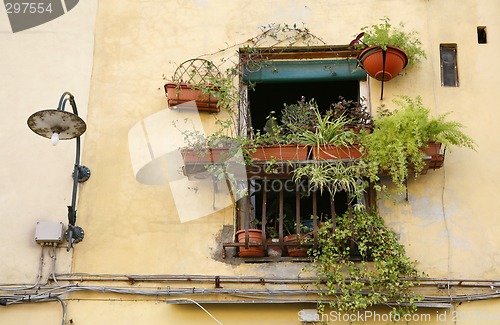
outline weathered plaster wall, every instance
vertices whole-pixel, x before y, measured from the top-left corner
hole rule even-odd
[[[477,152],[459,148],[448,149],[444,169],[432,171],[417,181],[410,183],[410,204],[397,207],[402,213],[391,214],[388,219],[401,234],[402,239],[411,255],[421,262],[420,266],[433,275],[453,277],[480,278],[494,278],[498,275],[497,265],[499,244],[496,233],[498,228],[497,214],[499,199],[494,183],[499,170],[495,160],[499,153],[496,144],[499,139],[490,131],[495,129],[494,124],[500,118],[499,113],[493,106],[495,89],[490,87],[500,81],[497,72],[500,66],[493,58],[498,42],[495,38],[498,22],[492,17],[500,11],[500,5],[471,2],[452,3],[448,1],[428,1],[426,11],[425,28],[422,34],[428,36],[427,43],[432,45],[427,52],[428,58],[424,65],[428,70],[424,77],[420,70],[415,78],[425,77],[428,92],[420,92],[421,87],[413,87],[413,93],[422,95],[426,104],[433,109],[435,115],[453,111],[449,118],[466,124],[465,131],[475,139],[478,145]],[[457,43],[458,53],[458,69],[460,86],[456,88],[440,86],[439,44]],[[476,26],[487,26],[488,44],[477,44]],[[421,247],[432,247],[431,251]]]
[[[72,174],[75,157],[75,141],[61,141],[58,146],[52,147],[50,140],[38,136],[29,129],[26,122],[31,114],[42,109],[56,108],[63,91],[71,91],[75,97],[80,116],[86,118],[93,58],[95,16],[97,9],[97,1],[90,0],[80,4],[59,18],[34,28],[12,34],[6,12],[0,9],[0,69],[1,73],[0,82],[0,144],[1,150],[0,178],[2,182],[0,189],[0,237],[2,241],[0,248],[0,283],[34,283],[37,277],[41,252],[41,247],[34,242],[36,221],[58,221],[67,222],[67,205],[71,204]],[[61,250],[58,255],[57,270],[66,272],[70,271],[71,255]],[[49,271],[50,261],[46,251],[44,272]],[[43,274],[45,282],[47,274]]]
[[[125,272],[198,273],[198,265],[192,261],[206,261],[205,271],[226,274],[251,269],[265,273],[266,266],[241,265],[237,268],[211,258],[211,249],[217,245],[214,235],[219,232],[224,224],[232,224],[232,209],[226,209],[199,219],[182,223],[176,210],[172,192],[175,185],[143,185],[134,180],[134,161],[136,153],[130,143],[135,139],[129,132],[140,122],[158,144],[168,146],[167,136],[180,139],[180,133],[171,125],[171,121],[193,115],[166,109],[162,76],[171,77],[177,64],[187,59],[214,52],[230,44],[238,44],[257,34],[259,26],[271,23],[302,23],[329,44],[347,44],[360,27],[374,23],[384,15],[391,17],[394,23],[404,21],[407,28],[419,31],[428,59],[385,85],[383,101],[379,99],[381,83],[371,80],[372,109],[384,104],[391,108],[391,99],[398,94],[421,96],[435,115],[454,110],[450,117],[467,124],[467,131],[478,141],[479,153],[463,149],[448,150],[445,168],[435,171],[410,184],[410,201],[397,207],[387,206],[401,212],[388,215],[387,220],[399,232],[411,255],[420,261],[424,270],[439,276],[455,276],[490,277],[494,274],[477,264],[464,268],[464,261],[476,256],[486,248],[492,262],[496,257],[496,245],[488,233],[483,236],[483,225],[496,223],[488,212],[495,201],[489,196],[494,194],[485,187],[484,179],[497,170],[485,159],[481,159],[492,144],[492,138],[483,132],[485,120],[476,111],[488,107],[490,95],[484,90],[483,78],[494,81],[498,78],[486,68],[496,45],[492,34],[487,45],[477,45],[476,26],[485,25],[494,33],[496,23],[491,15],[497,5],[466,2],[446,11],[451,2],[410,2],[390,1],[367,3],[324,3],[269,1],[266,6],[250,6],[245,2],[216,3],[187,1],[172,3],[149,1],[133,4],[121,1],[102,4],[98,16],[95,64],[88,121],[92,126],[87,135],[84,158],[93,166],[96,176],[91,184],[82,189],[81,220],[88,231],[88,240],[80,244],[75,266],[77,270],[92,272]],[[460,88],[441,88],[440,83],[439,43],[458,43]],[[161,115],[161,122],[152,129],[146,121],[154,115]],[[421,247],[435,246],[434,255]],[[179,245],[188,239],[190,245]],[[466,163],[475,168],[463,168]],[[476,246],[476,236],[482,244]],[[462,18],[466,11],[468,19]],[[168,169],[168,160],[163,166]]]
[[[35,229],[37,221],[67,222],[67,205],[71,204],[72,174],[75,155],[75,141],[61,141],[57,147],[52,147],[50,140],[38,136],[29,129],[26,122],[31,114],[42,109],[56,108],[60,97],[64,91],[71,91],[75,97],[80,116],[86,118],[93,59],[94,29],[97,1],[91,0],[81,2],[63,16],[34,28],[16,33],[12,33],[5,10],[0,10],[0,149],[0,184],[0,282],[3,286],[9,284],[26,286],[43,285],[47,283],[50,272],[70,272],[72,255],[63,248],[57,248],[55,257],[49,248],[44,249],[43,263],[41,263],[42,248],[35,243]],[[0,315],[0,324],[55,324],[61,322],[62,309],[59,301],[50,303],[3,306]]]
[[[181,137],[170,121],[189,116],[167,108],[163,76],[170,77],[179,62],[243,42],[259,33],[259,26],[271,23],[303,24],[329,44],[347,44],[362,26],[373,24],[385,15],[418,31],[428,56],[427,60],[384,85],[384,99],[380,101],[380,83],[370,79],[372,108],[386,104],[397,94],[421,95],[435,115],[453,110],[451,117],[467,125],[467,132],[478,142],[479,152],[457,149],[447,152],[445,167],[409,183],[409,200],[394,207],[389,200],[382,204],[387,222],[398,232],[411,257],[420,261],[419,268],[433,277],[496,279],[499,242],[496,238],[498,202],[495,180],[500,173],[493,123],[499,119],[494,103],[499,67],[494,58],[499,47],[498,38],[500,5],[495,0],[483,1],[422,0],[340,1],[270,0],[263,4],[246,1],[163,1],[107,0],[82,2],[69,13],[55,21],[23,33],[11,34],[3,19],[1,70],[0,105],[4,107],[0,140],[3,148],[0,171],[4,185],[0,191],[2,217],[0,256],[5,262],[0,265],[1,283],[19,282],[30,283],[36,279],[40,249],[33,241],[35,222],[42,219],[65,221],[71,192],[71,172],[74,156],[74,142],[69,142],[52,149],[48,141],[34,135],[26,126],[26,119],[33,111],[57,104],[58,97],[65,89],[74,92],[81,114],[87,122],[82,162],[92,170],[92,178],[79,189],[78,222],[85,230],[85,238],[70,255],[62,248],[57,251],[57,273],[136,274],[270,275],[297,277],[302,264],[231,264],[213,256],[220,247],[220,231],[233,223],[233,211],[228,208],[182,223],[171,184],[146,185],[137,181],[134,166],[148,161],[150,154],[147,144],[135,135],[147,129],[159,156],[170,151],[163,148]],[[210,323],[209,316],[194,306],[174,306],[136,296],[119,297],[113,302],[97,293],[68,303],[68,318],[77,323],[121,322],[125,324],[148,323],[191,324]],[[298,324],[297,313],[303,306],[294,305],[250,306],[213,306],[208,309],[225,324],[235,323],[244,324],[257,320],[264,324]],[[1,324],[35,323],[40,315],[48,323],[58,317],[55,303],[39,305],[9,306],[0,316]],[[458,43],[459,88],[440,87],[439,43]],[[495,315],[496,301],[460,305],[457,310],[481,311]],[[477,45],[476,26],[487,26],[489,44]],[[437,318],[436,310],[424,311],[435,315],[428,323],[453,324],[451,315],[444,321]],[[161,176],[165,176],[174,157],[159,162]],[[477,318],[459,319],[458,324],[473,324]],[[211,190],[209,185],[198,184],[200,192]],[[186,192],[186,204],[198,209]],[[95,49],[93,29],[96,9]],[[244,312],[246,320],[236,320]],[[500,317],[487,324],[500,323]]]

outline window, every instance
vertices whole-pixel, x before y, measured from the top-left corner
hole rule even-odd
[[[284,105],[298,103],[304,96],[306,100],[314,99],[318,104],[320,111],[325,111],[341,97],[349,100],[358,101],[368,97],[365,71],[356,68],[356,62],[351,51],[327,51],[308,48],[305,53],[282,53],[286,60],[279,57],[257,71],[245,71],[244,83],[253,85],[244,89],[244,97],[248,100],[241,109],[241,116],[245,116],[244,129],[251,131],[263,130],[270,112],[274,112],[278,122],[281,116],[280,112]],[[335,221],[336,217],[345,214],[355,203],[363,203],[369,206],[375,202],[373,192],[364,193],[362,202],[349,201],[346,192],[337,192],[333,199],[327,190],[322,192],[312,189],[307,179],[297,182],[292,179],[291,172],[295,166],[288,164],[282,164],[280,172],[261,175],[256,174],[248,180],[249,196],[237,201],[236,226],[238,230],[255,228],[266,229],[265,238],[276,237],[276,243],[271,244],[282,248],[288,247],[289,254],[283,253],[285,257],[302,257],[308,254],[292,255],[291,250],[294,246],[302,246],[306,249],[317,244],[316,237],[318,226],[327,219]],[[306,232],[311,236],[311,241],[303,245],[287,242],[286,236],[290,234],[302,234]]]
[[[341,95],[345,99],[358,101],[360,96],[360,82],[356,80],[317,81],[309,82],[306,80],[290,82],[256,83],[254,90],[250,90],[248,95],[249,101],[251,127],[255,130],[262,130],[271,111],[275,111],[278,121],[281,117],[280,112],[283,107],[284,103],[291,104],[301,100],[302,96],[307,100],[313,99],[317,102],[320,109],[326,111],[332,103],[336,102]]]
[[[445,87],[458,87],[459,83],[458,82],[457,52],[457,48],[456,44],[441,44],[440,47],[441,76],[441,85]]]
[[[486,26],[478,26],[477,28],[477,32],[478,44],[485,44],[487,43],[487,39]]]

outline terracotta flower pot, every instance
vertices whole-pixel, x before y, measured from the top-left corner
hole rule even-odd
[[[247,248],[243,246],[239,247],[239,254],[237,254],[241,257],[264,257],[265,255],[264,246],[262,240],[262,230],[258,229],[248,229],[249,241],[250,244],[260,244],[260,246],[250,246]],[[239,243],[245,243],[245,229],[235,232]]]
[[[298,160],[306,160],[308,153],[308,148],[303,145],[268,145],[266,146],[260,146],[249,148],[249,153],[250,157],[254,160],[261,161],[268,161],[274,159],[277,161]]]
[[[170,108],[175,108],[196,109],[199,111],[217,112],[220,110],[217,106],[218,98],[210,94],[204,94],[201,90],[192,88],[192,85],[184,83],[168,82],[164,86],[168,102]],[[188,102],[195,101],[196,105],[183,105],[179,107],[176,105],[188,103]]]
[[[309,246],[289,245],[291,246],[287,246],[288,255],[291,257],[307,257],[308,255],[307,251],[308,251]],[[301,244],[311,240],[311,236],[309,235],[304,234],[300,234],[300,236],[296,234],[292,234],[284,237],[284,242],[287,243],[299,243],[299,239]]]
[[[428,147],[422,149],[425,155],[430,156],[431,156],[431,159],[429,164],[429,168],[434,169],[440,168],[443,166],[444,162],[444,154],[441,153],[441,143],[432,142],[428,142]]]
[[[205,148],[198,150],[193,149],[195,148],[181,148],[181,154],[185,163],[215,163],[228,160],[230,157],[230,148]]]
[[[359,144],[354,144],[350,146],[334,146],[324,145],[317,147],[313,147],[313,159],[318,160],[326,160],[349,159],[358,159],[362,157],[362,153],[361,153]]]
[[[358,59],[361,63],[362,67],[371,77],[381,81],[387,81],[397,76],[408,63],[408,56],[402,49],[392,46],[387,46],[387,50],[385,52],[380,46],[373,46],[365,49],[359,54]],[[384,52],[385,54],[385,63],[384,60]]]
[[[197,149],[190,147],[180,148],[181,155],[185,164],[182,169],[184,176],[187,176],[190,180],[193,176],[196,179],[204,179],[210,176],[212,173],[207,173],[209,165],[229,161],[233,158],[232,153],[229,148],[208,148]]]

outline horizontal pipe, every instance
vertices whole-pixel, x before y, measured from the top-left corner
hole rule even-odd
[[[247,302],[255,302],[269,300],[272,296],[274,301],[289,302],[300,300],[303,302],[310,301],[310,302],[317,301],[317,295],[322,292],[318,290],[304,290],[298,289],[294,290],[272,289],[248,289],[200,288],[191,287],[189,288],[141,288],[98,286],[83,286],[75,284],[62,287],[54,287],[49,290],[41,291],[40,290],[26,291],[16,294],[2,295],[0,292],[0,299],[5,299],[6,304],[12,304],[42,302],[53,301],[64,295],[81,292],[90,292],[102,294],[116,294],[155,297],[164,299],[170,297],[186,297],[214,296],[213,303],[224,301],[222,302],[231,303],[223,299],[217,299],[216,296],[229,296]],[[458,302],[466,302],[500,298],[500,293],[492,292],[493,293],[473,294],[460,294],[441,296],[424,296],[424,299],[419,302],[422,306],[427,305]],[[322,299],[325,303],[333,299],[328,297],[323,296]],[[79,297],[69,298],[65,296],[65,300],[81,299]],[[315,296],[311,298],[307,298],[308,295]],[[289,298],[296,296],[293,300]],[[369,293],[368,290],[362,293]]]
[[[303,277],[299,278],[283,277],[236,276],[183,274],[154,274],[150,275],[130,274],[99,274],[77,273],[68,273],[66,274],[56,274],[55,276],[57,281],[143,281],[174,282],[178,281],[201,282],[213,282],[215,281],[237,283],[270,283],[274,284],[289,283],[313,283],[319,280],[315,277]],[[401,278],[405,281],[420,282],[420,285],[429,285],[434,286],[441,284],[452,286],[458,286],[465,287],[474,286],[481,287],[500,286],[500,280],[476,279],[442,278]],[[358,279],[362,281],[368,281],[368,279]]]

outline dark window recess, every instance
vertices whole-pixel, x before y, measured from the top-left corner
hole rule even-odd
[[[486,27],[484,26],[478,26],[477,29],[478,44],[486,44],[487,42],[487,38]]]
[[[318,221],[331,218],[332,215],[341,215],[347,212],[349,204],[353,205],[356,202],[348,202],[346,193],[342,192],[336,193],[334,200],[331,200],[331,196],[327,190],[322,192],[309,190],[310,187],[307,181],[296,183],[290,179],[262,179],[252,181],[251,189],[253,189],[251,200],[255,209],[255,218],[261,222],[263,213],[265,208],[267,225],[279,231],[280,203],[283,208],[283,231],[285,235],[291,234],[296,232],[296,220],[298,215],[301,221],[312,220],[312,214],[318,215]]]
[[[284,252],[282,257],[287,258],[286,248],[296,244],[288,242],[286,236],[296,234],[308,234],[311,239],[302,245],[306,248],[317,247],[317,232],[322,223],[329,220],[335,225],[338,217],[349,213],[357,202],[355,199],[350,199],[345,192],[337,192],[333,199],[328,191],[322,192],[311,190],[307,180],[297,183],[290,179],[254,179],[249,181],[250,195],[237,201],[238,229],[253,228],[264,229],[266,238],[277,238],[278,242],[274,245],[283,247]],[[359,202],[368,207],[373,206],[375,202],[375,193],[372,187],[363,194],[363,202]],[[351,243],[351,259],[356,260],[361,259],[354,239]],[[234,246],[226,243],[225,247]],[[252,261],[262,261],[257,258]]]
[[[349,199],[347,193],[339,192],[332,198],[327,189],[321,193],[310,188],[307,179],[296,182],[292,179],[293,166],[283,164],[283,173],[268,175],[256,174],[248,180],[249,195],[236,202],[236,230],[257,228],[263,231],[263,248],[276,247],[281,249],[283,258],[296,260],[309,259],[308,255],[295,255],[290,251],[303,248],[317,247],[317,233],[322,221],[332,220],[334,225],[336,220],[350,211],[356,202]],[[261,71],[246,74],[244,81],[253,84],[248,89],[248,101],[245,108],[248,119],[244,119],[249,131],[263,130],[269,116],[272,111],[280,124],[282,110],[285,104],[295,104],[303,98],[308,101],[312,99],[316,101],[321,112],[325,112],[342,97],[348,100],[360,101],[360,81],[366,80],[366,73],[354,73],[356,65],[355,60],[347,60],[352,53],[344,53],[342,60],[323,60],[332,57],[331,51],[316,54],[309,49],[307,53],[314,56],[307,58],[315,60],[280,61],[273,62],[274,69],[264,67]],[[235,248],[237,253],[259,245],[248,240],[240,241],[223,244],[223,257],[226,253],[226,248]],[[368,207],[374,206],[375,202],[373,189],[365,193],[362,204]],[[306,242],[291,242],[286,235],[310,235]],[[280,259],[268,253],[262,257],[252,257],[247,260],[255,262]],[[352,254],[356,252],[355,242],[353,241]],[[278,241],[267,242],[270,237]],[[263,171],[264,166],[260,166]]]
[[[251,124],[254,130],[262,130],[271,111],[275,111],[277,119],[281,118],[280,112],[284,105],[298,103],[303,95],[307,101],[314,98],[317,103],[320,110],[325,111],[330,108],[330,105],[338,101],[339,96],[356,101],[359,101],[359,81],[355,80],[344,80],[342,81],[337,81],[299,82],[273,83],[257,83],[253,90],[249,90],[249,105],[251,117]]]
[[[441,75],[441,85],[445,87],[459,87],[458,77],[457,56],[457,49],[456,44],[440,44],[440,53]]]

